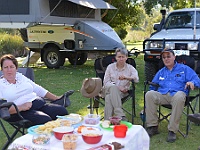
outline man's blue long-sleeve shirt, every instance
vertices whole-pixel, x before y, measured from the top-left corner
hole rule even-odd
[[[176,62],[172,70],[170,70],[166,67],[164,67],[158,71],[152,81],[154,83],[158,84],[159,86],[157,91],[161,93],[162,94],[166,94],[169,92],[172,97],[176,92],[181,91],[185,92],[187,96],[189,92],[188,89],[185,89],[185,86],[187,82],[193,82],[195,87],[200,87],[200,80],[198,76],[193,69],[192,70],[189,66],[182,64],[180,64]],[[150,86],[150,90],[156,90],[156,87],[154,86]]]

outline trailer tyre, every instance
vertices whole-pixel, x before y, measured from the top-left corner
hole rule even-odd
[[[71,65],[75,65],[76,62],[76,65],[83,65],[87,60],[88,54],[86,52],[82,52],[80,53],[70,53],[69,57],[68,58],[69,61]]]
[[[54,69],[56,69],[63,65],[65,60],[64,59],[59,51],[60,50],[56,47],[49,47],[45,49],[44,52],[43,58],[45,65],[50,69],[56,68]]]
[[[145,77],[146,81],[152,81],[153,78],[158,70],[158,62],[155,62],[145,61]]]

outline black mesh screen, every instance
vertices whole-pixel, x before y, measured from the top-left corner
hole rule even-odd
[[[22,14],[20,15],[25,14],[29,14],[29,7],[30,9],[29,2],[31,0],[0,0],[0,15],[8,15],[8,14],[13,15]]]
[[[49,0],[49,1],[51,16],[67,17],[80,18],[94,18],[95,16],[95,10],[90,8],[79,5],[68,1],[62,1],[60,4],[59,1],[60,0]],[[59,2],[59,5],[56,4],[58,4]]]

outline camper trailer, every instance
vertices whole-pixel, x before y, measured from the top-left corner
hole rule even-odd
[[[124,47],[123,43],[115,31],[107,24],[101,21],[101,9],[116,9],[115,7],[102,0],[82,0],[84,1],[76,0],[19,0],[15,1],[11,0],[0,0],[0,28],[14,28],[19,30],[24,41],[24,45],[34,52],[39,52],[41,57],[41,61],[44,61],[45,65],[49,68],[58,68],[64,64],[67,57],[71,64],[81,65],[85,63],[87,59],[89,53],[95,52],[96,53],[106,53],[113,52],[116,47]]]

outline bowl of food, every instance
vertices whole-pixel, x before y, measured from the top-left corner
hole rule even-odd
[[[53,132],[56,139],[61,140],[64,134],[72,134],[74,130],[74,129],[75,128],[66,126],[63,126],[59,127],[53,128]]]
[[[122,117],[116,116],[112,116],[114,117],[110,117],[109,120],[112,126],[113,125],[120,125],[120,123],[122,119]]]
[[[36,134],[34,135],[33,136],[32,141],[34,144],[41,145],[49,144],[50,142],[50,135],[48,134]]]
[[[63,146],[64,150],[75,150],[76,149],[78,136],[74,134],[64,134],[62,138]]]
[[[90,144],[96,144],[100,142],[103,136],[103,132],[100,130],[89,130],[85,129],[83,130],[82,131],[82,138],[85,143]]]

